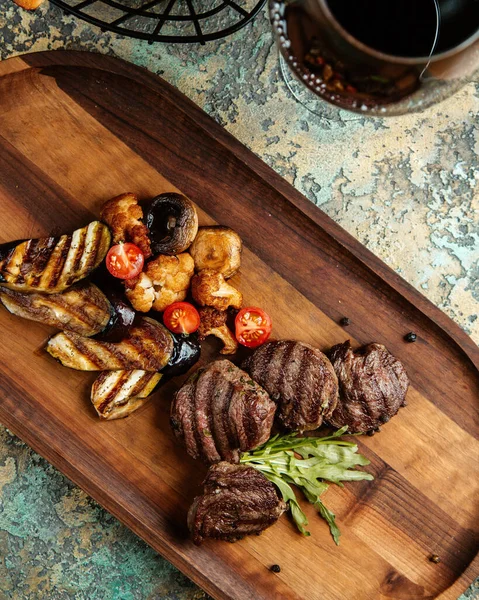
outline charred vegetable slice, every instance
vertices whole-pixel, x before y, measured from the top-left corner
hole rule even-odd
[[[187,372],[193,365],[197,363],[200,357],[201,347],[196,334],[172,334],[174,345],[173,351],[167,366],[162,370],[162,374],[166,377],[178,376]]]
[[[106,297],[97,286],[91,283],[80,283],[59,294],[26,293],[8,289],[0,286],[0,300],[8,311],[17,316],[65,330],[71,331],[84,336],[92,336],[104,330],[112,316],[112,308]]]
[[[108,227],[98,221],[94,221],[87,226],[75,231],[70,235],[27,240],[14,245],[10,241],[6,250],[0,246],[0,284],[11,289],[22,291],[34,291],[48,293],[58,293],[84,278],[101,263],[109,248],[111,237]]]
[[[168,362],[173,350],[173,339],[170,333],[163,325],[152,319],[143,317],[138,325],[132,327],[128,333],[128,337],[118,343],[104,342],[78,335],[72,332],[64,332],[54,335],[48,342],[46,348],[49,353],[67,367],[79,370],[93,371],[114,370],[130,370],[139,369],[147,371],[160,371]]]
[[[142,370],[120,370],[116,371],[104,371],[93,384],[91,392],[91,400],[100,418],[107,420],[111,420],[126,417],[144,405],[162,377],[161,373],[150,372]]]

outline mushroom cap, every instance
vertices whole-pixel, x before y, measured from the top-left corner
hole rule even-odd
[[[210,226],[206,227],[200,227],[193,243],[190,248],[190,253],[194,259],[196,272],[205,269],[212,269],[222,274],[227,279],[235,274],[240,267],[241,261],[242,242],[238,234],[233,230],[227,227],[219,226]]]
[[[172,192],[168,192],[155,197],[149,205],[145,213],[145,220],[150,233],[151,247],[153,254],[175,255],[183,252],[191,245],[196,236],[198,229],[198,218],[196,209],[192,202],[185,196]]]

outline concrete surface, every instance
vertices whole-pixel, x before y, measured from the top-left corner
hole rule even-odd
[[[253,24],[225,40],[201,46],[154,45],[110,35],[66,15],[47,2],[34,13],[25,12],[7,0],[0,0],[0,59],[23,53],[62,48],[89,50],[115,55],[150,69],[176,86],[294,185],[462,326],[477,342],[479,338],[479,160],[479,84],[471,83],[452,98],[422,114],[384,120],[329,121],[312,115],[292,98],[279,74],[277,56],[264,11]],[[90,600],[199,599],[206,595],[9,432],[0,427],[0,600]],[[462,597],[479,599],[478,580]]]

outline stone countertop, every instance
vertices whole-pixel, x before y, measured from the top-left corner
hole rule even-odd
[[[117,56],[156,72],[183,92],[309,198],[455,320],[478,342],[479,338],[479,84],[471,83],[450,99],[424,113],[385,120],[326,120],[311,114],[291,96],[279,74],[278,58],[264,10],[251,25],[225,40],[199,45],[153,45],[104,33],[46,3],[33,14],[22,10],[7,0],[0,0],[0,59],[23,53],[64,48],[88,50]],[[0,428],[0,600],[126,600],[163,599],[192,600],[206,597],[204,593],[7,430]],[[479,599],[479,579],[461,598]]]

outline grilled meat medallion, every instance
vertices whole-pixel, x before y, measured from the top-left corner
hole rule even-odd
[[[134,370],[159,371],[166,366],[173,351],[173,339],[169,331],[161,324],[151,318],[143,317],[138,325],[131,327],[126,338],[118,343],[106,342],[80,336],[72,332],[61,332],[51,337],[48,342],[46,348],[48,352],[65,366],[73,369],[90,371],[117,370]]]
[[[238,463],[240,452],[253,449],[265,442],[269,438],[276,408],[275,403],[269,398],[268,394],[243,371],[227,360],[221,360],[209,364],[206,368],[199,370],[177,391],[172,404],[170,421],[176,437],[183,442],[190,456],[212,463],[224,460]]]
[[[30,320],[35,321],[64,330],[72,331],[84,336],[92,336],[103,331],[112,318],[113,309],[106,297],[97,286],[89,282],[81,282],[60,293],[55,294],[31,293],[20,292],[0,286],[0,300],[8,311],[17,316]]]
[[[332,365],[326,356],[316,348],[302,342],[282,340],[268,342],[261,346],[244,362],[243,367],[270,395],[278,404],[278,417],[283,426],[292,431],[303,431],[317,429],[327,417],[331,415],[336,406],[338,397],[338,383]]]
[[[347,425],[350,433],[362,433],[376,429],[396,414],[399,409],[404,403],[409,383],[409,379],[401,362],[397,359],[381,344],[371,343],[355,351],[351,349],[350,341],[338,345],[331,348],[331,360],[339,381],[340,399],[334,412],[328,420],[332,425],[338,428]]]
[[[233,542],[240,540],[246,535],[259,533],[275,523],[287,508],[285,502],[279,498],[275,487],[262,473],[251,467],[244,465],[233,465],[226,462],[221,462],[210,467],[204,483],[203,495],[196,497],[188,512],[188,526],[193,538],[194,543],[198,545],[206,538],[218,539]]]
[[[0,285],[19,291],[53,293],[61,292],[73,284],[89,275],[103,260],[110,246],[111,235],[108,227],[98,221],[93,221],[88,226],[76,230],[70,235],[27,240],[17,243],[13,242],[0,246]]]

